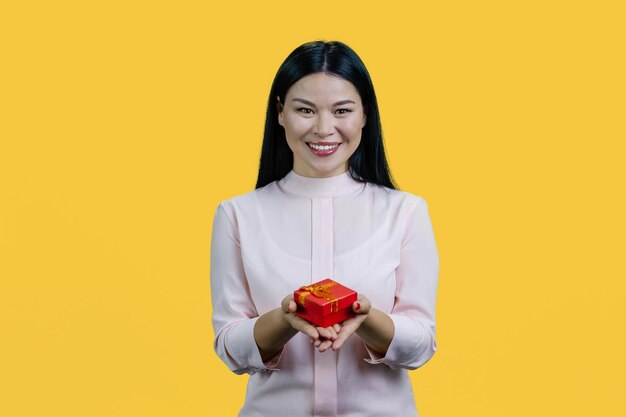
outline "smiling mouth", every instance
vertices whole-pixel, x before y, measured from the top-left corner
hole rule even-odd
[[[308,142],[307,145],[311,148],[315,150],[322,151],[328,151],[336,149],[340,144],[339,143],[331,144],[315,144],[311,142]]]
[[[333,154],[337,150],[341,143],[322,143],[320,142],[316,143],[310,142],[306,143],[312,153],[318,156],[327,156]]]

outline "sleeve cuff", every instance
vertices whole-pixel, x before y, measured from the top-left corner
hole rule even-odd
[[[426,341],[427,336],[424,327],[411,318],[395,314],[388,314],[394,324],[394,335],[386,354],[383,356],[371,349],[364,343],[365,348],[370,357],[363,360],[371,364],[384,364],[388,366],[392,369],[400,368],[411,369],[415,369],[428,360],[432,354],[423,360],[424,353],[428,350],[428,345]],[[433,342],[433,351],[434,353],[435,347]]]
[[[263,361],[254,337],[254,326],[259,317],[255,317],[244,321],[228,332],[226,344],[229,348],[228,353],[236,363],[245,364],[249,366],[233,371],[237,374],[247,373],[252,375],[257,372],[262,372],[279,371],[277,366],[283,354],[284,348],[272,358],[267,361]]]

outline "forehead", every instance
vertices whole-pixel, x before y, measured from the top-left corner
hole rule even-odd
[[[360,97],[357,90],[352,83],[340,77],[325,73],[315,73],[303,77],[290,87],[287,93],[287,100],[295,97],[304,98],[314,101],[316,100],[321,102],[325,101],[334,102],[347,99],[351,99],[356,102],[360,102]]]

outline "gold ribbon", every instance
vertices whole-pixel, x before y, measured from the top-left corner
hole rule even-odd
[[[298,297],[298,303],[303,307],[305,307],[305,300],[308,295],[314,295],[318,297],[326,299],[331,301],[331,313],[338,312],[338,299],[330,294],[329,288],[337,284],[333,281],[321,284],[315,284],[307,286],[303,286],[299,289],[303,290]]]

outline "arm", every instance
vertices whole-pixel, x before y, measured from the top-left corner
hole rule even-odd
[[[215,333],[214,347],[217,354],[226,364],[230,370],[238,374],[247,373],[253,374],[258,371],[266,371],[274,369],[279,359],[279,354],[273,362],[263,361],[254,337],[254,327],[259,318],[252,299],[244,271],[238,229],[229,202],[222,202],[217,208],[213,224],[211,247],[211,260],[210,275],[213,312],[213,325]]]
[[[357,315],[343,322],[337,337],[332,344],[332,350],[338,350],[352,333],[357,333],[369,349],[375,351],[377,355],[385,355],[392,340],[394,335],[394,324],[390,317],[385,313],[371,307],[371,302],[365,297],[360,295],[358,300],[352,304],[352,309]]]
[[[284,346],[293,336],[299,332],[304,333],[312,339],[312,343],[322,351],[329,347],[336,338],[340,327],[336,325],[325,328],[319,327],[315,327],[295,314],[297,307],[292,293],[283,299],[281,307],[270,311],[259,318],[256,323],[254,330],[254,336],[262,357],[265,361],[281,352]]]
[[[261,316],[257,321],[254,328],[254,337],[262,358],[265,362],[280,353],[284,346],[291,338],[297,334],[297,330],[293,329],[283,318],[284,313],[282,308],[277,308]]]
[[[295,315],[296,305],[291,294],[286,297],[279,308],[272,310],[259,317],[250,293],[243,265],[238,229],[229,207],[229,203],[223,202],[217,209],[213,226],[211,253],[211,282],[213,313],[213,325],[216,333],[214,347],[217,354],[233,372],[240,374],[275,370],[285,345],[299,330],[313,339],[317,346],[322,343],[320,336],[334,341],[337,332],[330,328],[317,328]]]
[[[422,198],[418,198],[416,205],[413,209],[406,227],[402,243],[400,263],[396,270],[396,280],[397,284],[395,302],[391,315],[373,308],[368,299],[362,296],[351,306],[357,315],[343,323],[341,331],[333,344],[333,349],[337,350],[354,331],[361,337],[370,356],[366,361],[373,364],[383,363],[393,368],[415,369],[428,361],[436,351],[434,318],[439,266],[438,255],[426,203]]]
[[[434,354],[437,348],[435,338],[435,305],[437,292],[439,269],[439,257],[426,201],[419,196],[407,223],[401,250],[400,263],[396,270],[397,287],[395,304],[389,317],[394,322],[394,336],[384,357],[379,357],[370,349],[371,363],[384,363],[393,368],[415,369],[426,363]]]
[[[394,335],[394,324],[392,319],[386,313],[374,308],[370,308],[369,312],[362,324],[356,332],[367,346],[372,350],[383,356],[385,355],[390,345]]]

